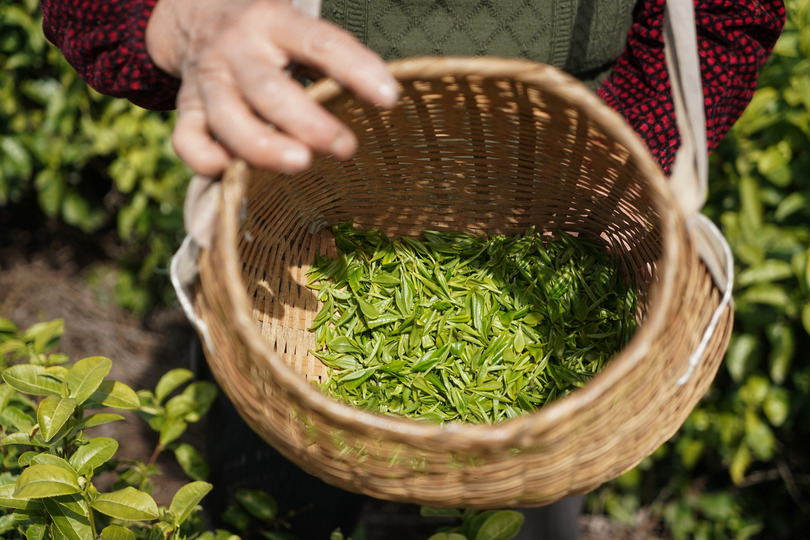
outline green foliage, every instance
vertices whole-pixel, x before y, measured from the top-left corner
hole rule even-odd
[[[146,111],[123,100],[102,96],[90,89],[43,35],[37,0],[0,0],[0,86],[0,124],[5,128],[0,136],[0,207],[17,203],[34,196],[43,214],[90,234],[115,229],[123,247],[115,277],[118,282],[118,300],[127,307],[142,312],[159,301],[170,299],[171,292],[165,273],[168,259],[179,244],[182,232],[182,202],[190,171],[174,154],[170,143],[173,115]]]
[[[737,275],[735,287],[735,326],[726,360],[708,395],[695,410],[675,438],[634,472],[591,497],[591,507],[631,521],[634,509],[646,503],[667,526],[673,538],[793,538],[810,527],[808,507],[810,462],[802,445],[810,430],[810,363],[802,353],[810,343],[810,117],[810,4],[799,0],[788,0],[788,23],[772,57],[761,73],[759,88],[751,104],[711,158],[711,195],[705,212],[721,226],[734,253]]]
[[[463,510],[451,509],[437,509],[421,507],[421,515],[431,517],[449,517],[458,519],[460,523],[458,525],[441,529],[427,540],[508,540],[515,537],[519,532],[524,520],[523,514],[514,510],[487,510],[483,511],[467,509]]]
[[[141,391],[141,396],[125,384],[106,378],[112,366],[112,360],[101,356],[84,358],[70,365],[65,355],[50,352],[62,336],[64,322],[60,320],[37,324],[22,332],[11,321],[0,318],[0,449],[4,471],[0,476],[0,533],[6,538],[85,540],[92,537],[106,540],[169,539],[193,538],[188,525],[200,521],[197,516],[199,504],[213,486],[200,479],[182,486],[174,496],[168,508],[159,507],[150,494],[149,465],[115,460],[119,442],[112,438],[87,434],[91,428],[125,419],[115,410],[132,410],[149,418],[162,435],[151,466],[159,452],[175,443],[188,421],[196,421],[205,413],[213,398],[211,384],[191,383],[179,394],[168,397],[189,379],[184,372],[169,372],[161,379],[155,392]],[[111,492],[100,492],[92,482],[97,474],[114,469],[118,479]],[[164,437],[163,425],[175,424],[170,440]]]

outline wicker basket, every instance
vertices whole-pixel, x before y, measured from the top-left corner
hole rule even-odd
[[[215,376],[247,422],[274,447],[305,470],[337,486],[381,498],[440,507],[495,507],[544,505],[568,495],[586,492],[634,467],[675,433],[712,381],[727,345],[732,321],[731,309],[726,308],[693,375],[683,384],[677,384],[720,302],[720,294],[695,250],[662,172],[625,121],[574,79],[553,68],[523,61],[486,58],[417,58],[390,64],[403,89],[398,107],[383,112],[326,81],[311,87],[311,95],[355,130],[361,142],[357,156],[343,163],[323,156],[305,173],[290,176],[251,168],[238,161],[225,174],[216,236],[211,249],[202,251],[199,261],[200,283],[194,294],[195,311],[208,328],[208,360]],[[311,386],[327,374],[324,366],[310,353],[315,336],[307,330],[320,306],[306,284],[305,275],[317,251],[335,253],[329,225],[352,219],[361,228],[381,228],[390,235],[418,235],[422,229],[515,234],[534,226],[539,230],[563,230],[605,240],[620,255],[640,290],[643,318],[634,339],[587,386],[536,412],[495,425],[437,425],[369,413],[334,401]]]

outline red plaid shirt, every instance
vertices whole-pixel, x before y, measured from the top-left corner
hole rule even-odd
[[[55,44],[88,84],[101,93],[125,98],[147,109],[164,110],[173,108],[180,81],[158,69],[150,59],[145,47],[145,31],[148,19],[157,0],[41,0],[45,36]],[[694,0],[703,79],[709,152],[714,148],[747,106],[755,90],[758,71],[768,58],[783,28],[786,15],[783,0]],[[633,25],[628,35],[627,45],[611,74],[598,90],[598,94],[613,108],[622,114],[644,140],[665,171],[669,170],[679,141],[663,48],[663,19],[665,0],[640,0]]]

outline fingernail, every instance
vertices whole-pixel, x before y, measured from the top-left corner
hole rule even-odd
[[[299,169],[308,165],[310,158],[310,154],[306,149],[299,147],[292,147],[282,151],[281,160],[286,168],[295,169]]]
[[[336,157],[343,158],[350,156],[355,150],[355,145],[354,138],[346,134],[342,134],[335,140],[331,146],[331,151]]]
[[[381,84],[378,89],[379,94],[384,98],[384,104],[391,106],[395,105],[398,99],[399,95],[399,91],[395,81],[391,81]]]

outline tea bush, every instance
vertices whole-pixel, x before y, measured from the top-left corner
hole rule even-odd
[[[804,353],[810,344],[810,109],[810,4],[799,0],[787,0],[788,22],[771,59],[762,71],[759,88],[750,106],[711,157],[711,191],[706,213],[720,225],[731,246],[736,261],[735,325],[728,353],[713,386],[673,440],[640,467],[591,498],[592,508],[610,508],[614,515],[631,519],[639,505],[652,504],[652,511],[665,520],[674,538],[796,538],[810,527],[810,462],[800,441],[806,440],[810,430],[810,363]]]
[[[174,115],[147,111],[123,100],[102,96],[89,88],[43,35],[37,0],[0,0],[0,118],[0,202],[0,207],[17,204],[28,198],[35,198],[43,215],[88,233],[116,230],[122,248],[116,266],[106,269],[116,274],[118,302],[134,311],[143,312],[160,302],[170,301],[172,295],[166,275],[167,262],[182,238],[182,202],[190,171],[174,154],[169,140]]]

